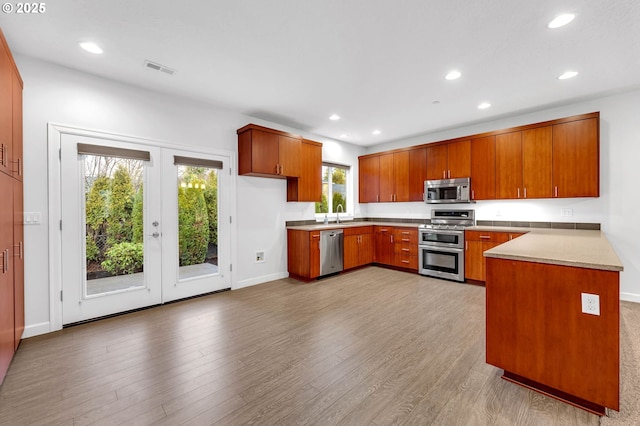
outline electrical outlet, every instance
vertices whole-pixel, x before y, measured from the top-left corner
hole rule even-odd
[[[565,217],[569,217],[573,216],[573,210],[570,208],[562,208],[560,214],[561,212],[561,216]]]
[[[255,263],[261,263],[265,261],[265,256],[264,251],[257,251],[255,255]]]
[[[495,216],[497,217],[501,217],[502,215],[501,210],[496,210]]]
[[[582,312],[588,314],[600,316],[600,306],[599,295],[586,293],[581,293],[582,303]]]

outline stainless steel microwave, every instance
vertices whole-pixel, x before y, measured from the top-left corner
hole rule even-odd
[[[425,203],[431,204],[442,203],[469,203],[473,202],[470,197],[471,192],[470,187],[470,178],[459,178],[457,179],[430,180],[424,181],[424,191]]]

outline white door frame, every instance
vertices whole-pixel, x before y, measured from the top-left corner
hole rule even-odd
[[[228,157],[228,164],[234,169],[237,163],[236,153],[232,151],[201,146],[194,146],[125,135],[52,123],[48,123],[48,232],[49,242],[48,246],[49,282],[49,328],[50,332],[61,330],[63,326],[62,304],[61,300],[62,282],[62,242],[60,226],[62,218],[61,204],[61,173],[60,152],[63,134],[70,135],[92,137],[142,145],[149,145],[161,148],[176,149],[220,156]],[[236,226],[237,221],[233,220],[229,229],[229,264],[225,265],[228,270],[224,271],[230,278],[231,288],[235,288],[236,275],[232,270],[232,264],[236,262],[237,252],[236,237],[237,233]],[[230,198],[229,213],[231,217],[236,217],[236,174],[232,171],[225,170],[230,176],[229,184]]]

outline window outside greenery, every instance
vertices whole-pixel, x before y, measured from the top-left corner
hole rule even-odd
[[[315,213],[328,213],[330,214],[338,212],[338,205],[342,206],[341,212],[347,212],[347,185],[346,187],[348,168],[331,165],[323,165],[322,170],[322,195],[321,202],[316,202]]]

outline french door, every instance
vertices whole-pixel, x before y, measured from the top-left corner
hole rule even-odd
[[[231,287],[228,274],[223,273],[228,267],[229,227],[222,217],[229,217],[228,172],[229,158],[104,138],[63,134],[60,139],[62,274],[62,324],[69,324]]]

